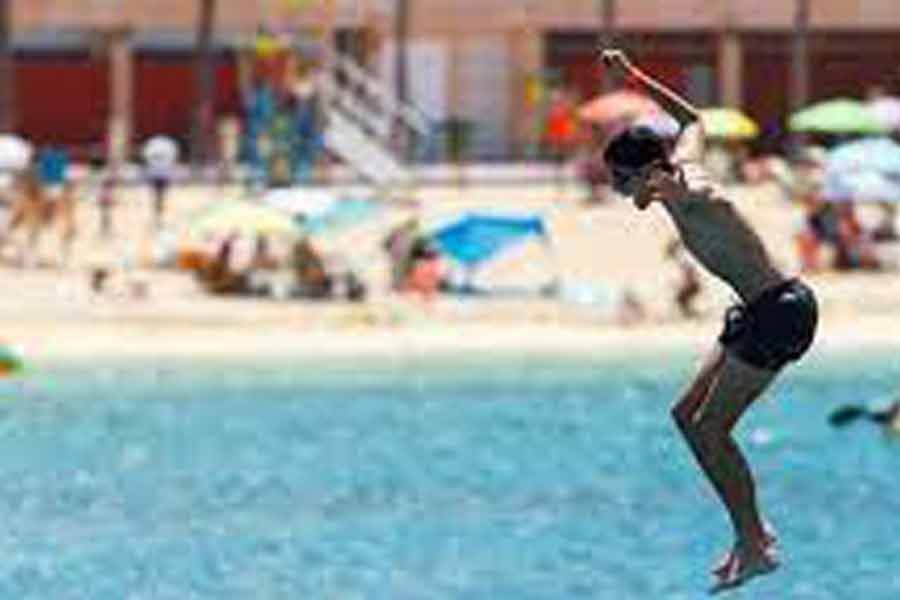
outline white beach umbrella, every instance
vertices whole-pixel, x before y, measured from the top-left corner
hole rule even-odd
[[[868,105],[869,109],[873,112],[881,123],[890,130],[900,130],[900,98],[886,96],[871,101]]]
[[[308,219],[319,217],[329,212],[338,201],[334,193],[328,190],[308,188],[286,188],[270,190],[262,196],[261,203],[267,206],[278,209],[295,216],[302,215]]]
[[[873,171],[851,172],[826,172],[822,193],[823,199],[829,202],[882,202],[895,204],[900,203],[900,181],[893,179],[886,175]]]

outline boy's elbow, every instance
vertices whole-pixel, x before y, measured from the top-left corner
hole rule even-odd
[[[701,115],[696,109],[691,108],[684,112],[682,125],[685,127],[692,125],[697,124],[702,126],[702,122]]]

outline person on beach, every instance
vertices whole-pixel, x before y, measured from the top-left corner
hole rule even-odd
[[[731,432],[748,407],[763,393],[783,367],[804,355],[812,344],[819,319],[815,293],[800,280],[785,276],[773,263],[760,238],[729,201],[723,190],[703,167],[705,140],[704,129],[696,107],[633,65],[621,50],[611,49],[602,52],[603,62],[643,89],[680,123],[680,132],[671,150],[651,128],[633,125],[612,138],[604,153],[617,193],[631,197],[641,211],[657,201],[670,216],[685,247],[702,266],[731,286],[742,301],[726,311],[723,331],[703,366],[672,410],[672,416],[701,467],[727,509],[736,536],[734,545],[712,572],[717,580],[713,592],[735,587],[755,576],[773,571],[779,566],[774,532],[761,518],[756,499],[754,478]]]

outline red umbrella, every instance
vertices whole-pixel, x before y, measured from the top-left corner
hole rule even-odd
[[[577,113],[579,119],[597,125],[601,125],[623,120],[631,120],[636,118],[661,112],[660,107],[649,98],[638,93],[627,91],[618,91],[599,96],[587,102],[578,108]]]

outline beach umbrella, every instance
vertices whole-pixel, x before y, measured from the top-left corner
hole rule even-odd
[[[711,137],[726,139],[750,139],[759,136],[759,127],[752,119],[739,110],[725,107],[713,107],[700,110],[701,118],[706,134]]]
[[[900,145],[889,138],[880,137],[854,141],[842,144],[830,152],[826,157],[825,166],[827,172],[838,174],[868,171],[900,177]]]
[[[900,178],[896,179],[873,171],[855,172],[856,173],[826,171],[821,196],[823,200],[834,203],[849,202],[878,202],[900,204]]]
[[[218,203],[193,219],[188,225],[187,234],[190,239],[198,239],[217,234],[236,234],[242,236],[255,236],[259,235],[293,237],[301,236],[303,232],[292,216],[280,210],[263,205],[244,201],[232,200]]]
[[[545,237],[546,229],[542,218],[536,215],[512,216],[481,214],[467,214],[433,232],[430,236],[442,254],[446,255],[468,267],[473,267],[492,259],[505,249],[523,242],[532,237]]]
[[[887,129],[895,131],[900,129],[900,98],[887,96],[873,100],[868,103],[868,108]]]
[[[11,134],[0,135],[0,170],[9,171],[20,171],[26,169],[30,163],[33,155],[33,149],[32,145],[21,137]]]
[[[796,132],[805,132],[839,134],[867,134],[884,133],[886,129],[866,104],[856,100],[844,98],[840,98],[816,104],[795,113],[789,117],[789,130]]]
[[[293,216],[300,227],[307,233],[318,234],[334,231],[366,221],[378,212],[378,203],[361,197],[369,194],[368,190],[360,187],[347,187],[338,192],[330,190],[301,187],[271,190],[262,196],[262,204],[276,208]]]
[[[376,213],[378,208],[374,201],[362,199],[348,199],[337,201],[330,206],[328,210],[312,216],[302,216],[299,223],[302,229],[310,234],[319,235],[334,233],[362,223],[368,222]]]
[[[298,187],[296,188],[281,188],[268,191],[261,197],[261,203],[266,206],[274,208],[299,218],[312,218],[329,212],[338,200],[334,192],[323,188],[318,189],[314,188]]]
[[[662,112],[661,108],[648,97],[634,92],[626,91],[619,91],[600,95],[580,106],[576,111],[577,117],[583,121],[597,125],[601,125],[623,120],[632,120],[645,115]]]

